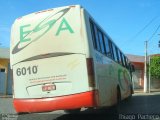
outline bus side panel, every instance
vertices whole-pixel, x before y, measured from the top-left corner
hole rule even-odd
[[[115,92],[115,88],[113,88],[111,84],[115,84],[111,81],[112,78],[109,73],[108,66],[109,68],[111,60],[106,57],[103,57],[103,55],[96,51],[93,45],[92,34],[91,35],[90,19],[92,19],[90,15],[89,15],[87,11],[84,11],[85,15],[84,14],[85,18],[86,26],[88,41],[87,45],[89,46],[88,50],[89,52],[88,56],[92,58],[93,58],[94,78],[95,78],[94,83],[95,81],[95,88],[98,92],[98,96],[100,96],[97,98],[98,106],[110,106],[116,102],[115,100],[115,96],[113,96],[113,92]],[[99,58],[103,58],[103,65],[99,59]],[[99,57],[100,56],[102,57]]]
[[[128,97],[132,94],[131,88],[132,84],[131,77],[129,71],[125,68],[120,67],[122,68],[118,70],[118,82],[120,87],[121,93],[121,98],[122,100]]]
[[[110,59],[106,57],[105,57],[101,54],[96,51],[95,52],[95,57],[96,57],[95,59],[96,79],[98,83],[98,87],[99,95],[100,106],[110,106],[116,103],[117,102],[116,95],[116,91],[117,77],[116,77],[117,75],[115,66],[113,61]]]
[[[115,62],[111,59],[95,50],[94,45],[93,47],[92,32],[91,34],[90,19],[91,19],[94,21],[92,17],[85,11],[85,16],[87,31],[88,38],[89,52],[88,56],[92,56],[90,57],[93,58],[94,66],[95,84],[95,89],[99,90],[98,91],[99,97],[99,106],[109,106],[113,105],[117,103],[117,85],[118,87],[119,85],[122,98],[123,99],[129,96],[130,95],[129,91],[130,84],[127,83],[131,83],[130,76],[128,70],[117,63]]]
[[[127,69],[118,64],[114,61],[111,59],[106,57],[100,53],[96,51],[95,52],[95,57],[96,55],[95,62],[96,79],[98,83],[98,87],[99,95],[100,106],[109,106],[113,105],[117,103],[117,93],[118,89],[117,87],[119,86],[122,100],[128,97],[131,93],[131,88],[130,90],[131,84],[131,79],[129,73]]]

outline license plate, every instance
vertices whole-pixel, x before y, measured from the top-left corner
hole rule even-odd
[[[43,86],[42,87],[42,91],[49,91],[56,90],[56,86],[54,85],[45,85]]]

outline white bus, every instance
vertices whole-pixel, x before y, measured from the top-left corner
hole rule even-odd
[[[111,39],[95,21],[88,13],[85,9],[78,5],[67,6],[36,12],[16,19],[12,27],[11,36],[11,44],[10,57],[11,67],[13,70],[13,97],[14,99],[13,103],[17,113],[47,112],[45,111],[64,110],[73,111],[82,108],[87,108],[92,107],[96,108],[115,105],[118,102],[132,95],[133,91],[132,87],[131,72],[131,66],[127,58]]]

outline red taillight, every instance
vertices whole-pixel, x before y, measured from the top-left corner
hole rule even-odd
[[[96,87],[95,82],[95,75],[94,71],[95,73],[94,68],[93,58],[87,58],[87,69],[88,73],[89,87],[92,87],[95,91],[94,92],[94,96],[93,97],[95,101],[97,107],[98,105],[99,107],[99,93],[97,89],[94,87]]]
[[[91,87],[95,87],[95,82],[94,73],[94,69],[93,58],[87,58],[87,68],[88,74],[89,86]]]
[[[88,74],[90,75],[94,75],[94,71],[93,68],[94,70],[93,65],[93,58],[87,58],[87,66]]]

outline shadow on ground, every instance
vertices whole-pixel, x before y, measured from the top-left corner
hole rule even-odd
[[[53,112],[49,114],[43,114],[45,113],[39,114],[34,114],[20,115],[18,118],[18,120],[126,120],[130,120],[131,118],[135,120],[160,120],[160,102],[159,104],[160,98],[160,93],[150,94],[145,94],[141,93],[143,94],[135,94],[131,99],[123,100],[119,107],[118,114],[117,113],[114,108],[110,109],[97,109],[95,110],[91,109],[80,112],[80,114],[67,114],[63,113],[59,114],[56,114]]]
[[[80,112],[80,114],[66,114],[57,118],[56,120],[78,120],[76,119],[81,120],[116,120],[118,119],[118,115],[115,111],[114,109],[116,109],[114,108],[112,109],[99,109],[95,110],[91,109]]]

